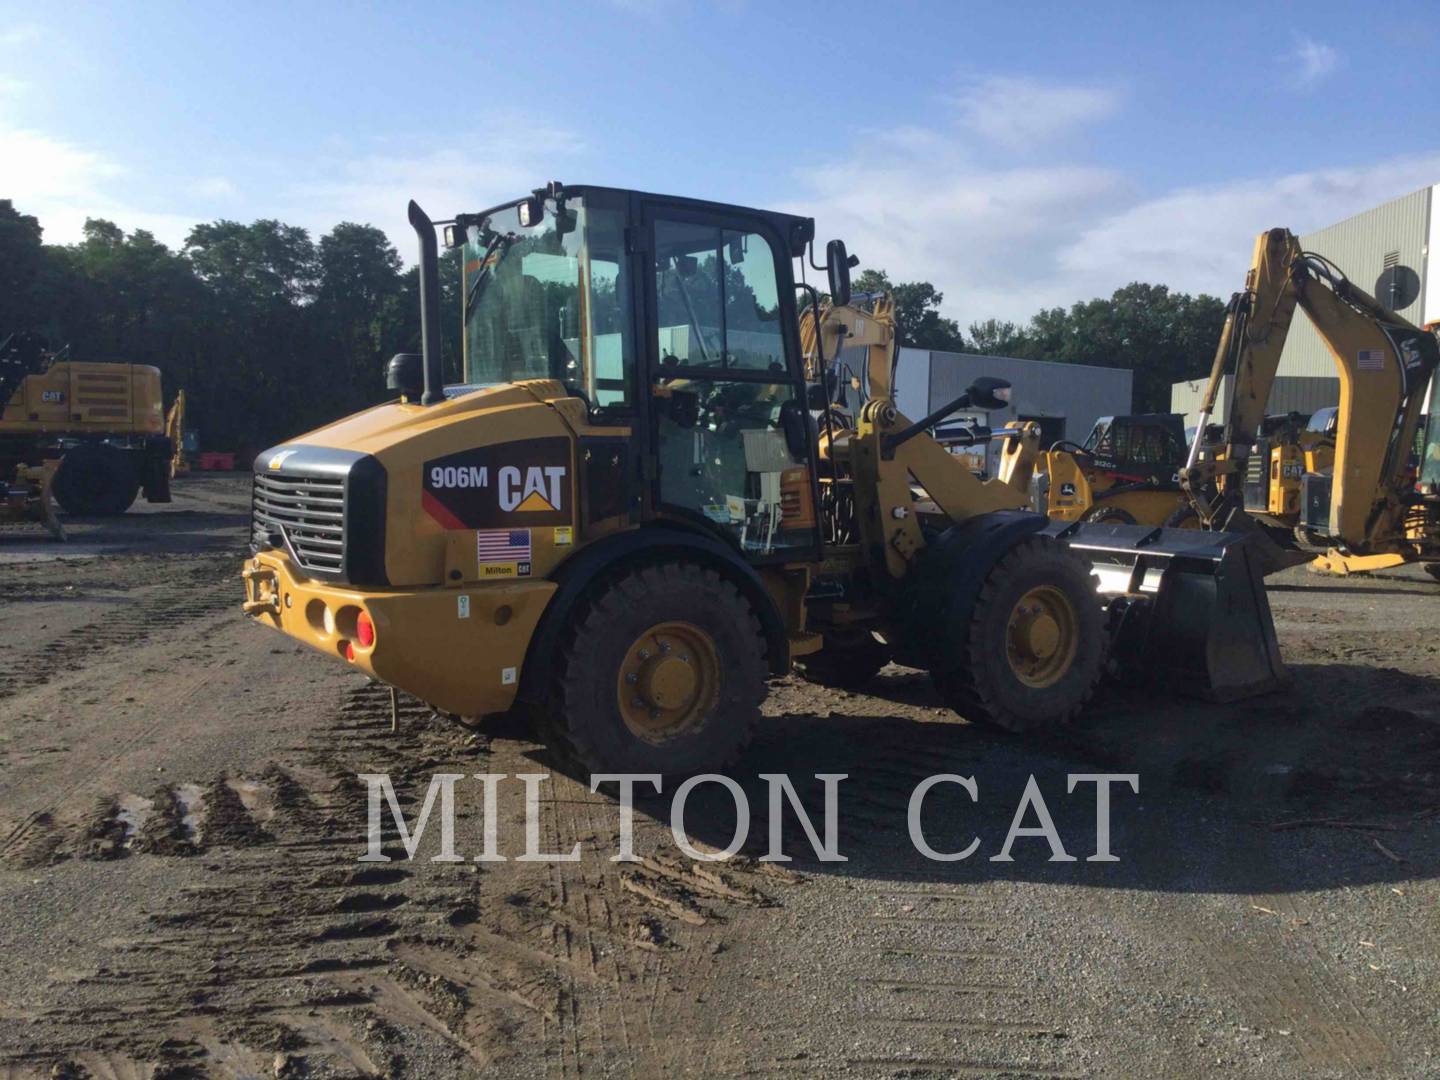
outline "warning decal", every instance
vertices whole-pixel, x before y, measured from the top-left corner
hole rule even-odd
[[[423,463],[422,506],[426,513],[448,529],[492,529],[568,524],[572,521],[570,506],[570,441],[562,436],[521,441],[468,449]]]

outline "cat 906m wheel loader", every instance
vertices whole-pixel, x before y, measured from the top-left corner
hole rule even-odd
[[[409,214],[420,240],[422,354],[395,356],[387,373],[398,398],[265,452],[255,463],[252,555],[245,568],[247,614],[444,711],[469,717],[530,705],[553,736],[592,770],[682,774],[726,764],[745,746],[770,677],[798,659],[832,670],[887,657],[931,671],[945,698],[968,719],[1022,730],[1062,724],[1084,706],[1109,659],[1182,674],[1185,689],[1230,695],[1271,688],[1282,672],[1267,603],[1244,541],[1224,535],[1112,529],[1057,538],[1008,483],[981,481],[927,433],[949,410],[998,406],[1005,384],[983,379],[948,409],[914,423],[897,412],[890,391],[895,342],[885,303],[849,303],[849,258],[838,240],[826,252],[833,307],[795,276],[796,261],[814,253],[811,218],[616,189],[549,185],[510,203],[443,222],[446,244],[461,248],[465,384],[442,385],[436,225],[414,203]],[[831,366],[841,344],[869,344],[868,400],[848,427],[835,414]],[[1096,591],[1095,563],[1107,568],[1110,593]]]

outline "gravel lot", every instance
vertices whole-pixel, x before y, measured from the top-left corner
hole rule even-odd
[[[404,700],[399,734],[391,734],[388,695],[329,660],[241,618],[238,574],[248,511],[248,477],[198,474],[177,482],[176,502],[107,522],[69,522],[70,544],[0,536],[0,1076],[1147,1076],[1440,1076],[1440,585],[1416,570],[1334,580],[1296,569],[1271,579],[1271,605],[1295,685],[1289,693],[1227,707],[1109,687],[1083,722],[1053,741],[1009,739],[971,726],[941,707],[923,674],[890,667],[865,694],[776,680],[758,739],[734,772],[749,798],[747,847],[730,863],[693,863],[669,837],[670,792],[636,804],[636,864],[611,863],[619,829],[614,802],[563,771],[514,717],[470,731]],[[367,793],[357,774],[388,772],[412,817],[432,773],[549,773],[539,808],[540,842],[551,852],[582,843],[578,862],[472,862],[482,845],[480,784],[457,784],[457,863],[437,863],[433,829],[414,860],[363,864]],[[840,863],[817,862],[792,815],[784,820],[789,864],[762,863],[769,819],[763,773],[789,772],[818,824],[824,798],[815,773],[840,773]],[[980,847],[970,859],[942,864],[919,857],[907,839],[906,808],[916,783],[935,772],[976,778],[978,801],[945,784],[926,800],[925,831],[935,848]],[[1055,862],[1043,837],[1016,839],[1011,863],[994,861],[1032,775],[1073,862]],[[1097,862],[1094,785],[1066,786],[1072,773],[1137,773],[1140,793],[1114,789],[1111,846],[1119,862]],[[709,784],[693,796],[685,821],[695,842],[724,847],[738,823],[729,795]],[[500,852],[524,850],[524,788],[512,778],[499,786]]]

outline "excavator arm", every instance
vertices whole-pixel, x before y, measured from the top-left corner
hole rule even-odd
[[[1260,532],[1244,508],[1242,478],[1274,383],[1284,345],[1296,308],[1303,310],[1327,346],[1337,366],[1340,389],[1329,535],[1340,548],[1358,553],[1380,552],[1403,540],[1411,494],[1406,482],[1409,450],[1413,443],[1426,388],[1440,359],[1435,338],[1386,309],[1354,285],[1323,257],[1303,251],[1291,232],[1275,228],[1258,237],[1245,291],[1232,297],[1202,405],[1199,425],[1181,479],[1205,527],[1216,530]],[[1224,376],[1233,376],[1230,406],[1222,424],[1211,426]],[[1305,556],[1281,550],[1272,540],[1268,543],[1271,568],[1303,560]]]

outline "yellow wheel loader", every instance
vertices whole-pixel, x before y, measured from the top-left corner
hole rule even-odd
[[[166,433],[160,370],[148,365],[70,361],[49,353],[35,335],[15,332],[0,342],[0,476],[12,477],[19,467],[37,468],[52,461],[57,467],[49,486],[61,507],[71,515],[114,515],[126,512],[142,489],[148,502],[169,503],[173,447]]]
[[[555,742],[594,772],[690,773],[730,763],[747,743],[770,677],[800,661],[832,670],[882,655],[931,672],[946,699],[968,719],[1020,730],[1062,725],[1084,707],[1108,662],[1133,661],[1198,693],[1230,695],[1274,688],[1282,674],[1267,602],[1244,537],[1145,530],[1128,541],[1106,525],[1096,542],[1058,537],[1007,482],[979,480],[928,433],[954,409],[998,407],[1007,386],[983,379],[946,409],[914,422],[897,412],[890,389],[896,347],[884,302],[850,303],[850,258],[837,240],[815,264],[813,219],[698,200],[558,182],[496,207],[437,223],[411,202],[420,251],[421,353],[395,356],[387,371],[395,399],[268,450],[255,461],[252,553],[243,570],[248,615],[447,713],[470,717],[528,706]],[[442,384],[437,226],[461,255],[464,384]],[[842,344],[870,344],[866,400],[849,426],[835,408],[834,361]],[[829,276],[831,307],[804,280],[806,259]],[[1107,568],[1109,591],[1098,590],[1094,565]]]
[[[1201,410],[1201,418],[1181,480],[1201,524],[1207,529],[1248,532],[1255,538],[1269,570],[1313,559],[1316,553],[1298,547],[1295,533],[1327,549],[1315,562],[1317,568],[1343,573],[1377,569],[1411,562],[1440,563],[1440,490],[1433,479],[1417,478],[1411,458],[1427,393],[1440,359],[1436,336],[1392,313],[1352,283],[1326,258],[1303,250],[1290,231],[1275,228],[1259,236],[1244,291],[1232,297]],[[1263,430],[1264,412],[1295,309],[1304,311],[1333,355],[1340,380],[1340,403],[1321,431],[1274,439]],[[1231,406],[1222,423],[1209,423],[1225,375],[1233,378]],[[1424,439],[1423,461],[1440,458],[1439,433],[1433,420]]]

